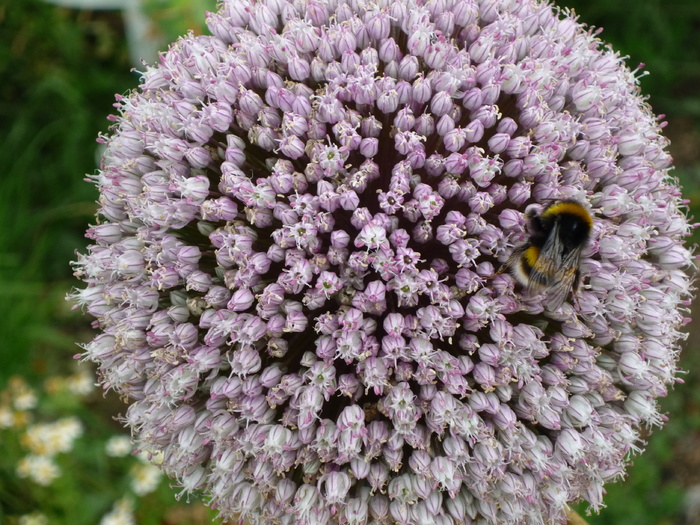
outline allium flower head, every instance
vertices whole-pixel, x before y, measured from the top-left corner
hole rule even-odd
[[[603,484],[621,477],[628,457],[640,449],[639,427],[663,422],[655,402],[673,382],[690,286],[685,270],[692,258],[682,242],[690,230],[659,123],[639,93],[636,74],[573,17],[537,0],[348,0],[224,0],[208,22],[213,36],[185,36],[145,72],[139,90],[117,100],[118,114],[96,182],[100,192],[99,224],[87,232],[94,243],[75,265],[87,287],[72,296],[94,316],[101,333],[85,347],[85,358],[97,362],[104,387],[114,389],[131,402],[125,418],[140,449],[163,454],[162,468],[187,491],[203,489],[224,517],[262,524],[405,523],[438,524],[563,522],[568,503],[583,499],[600,508]],[[580,263],[583,287],[574,300],[552,310],[542,296],[529,295],[498,269],[527,237],[525,210],[529,205],[545,206],[558,199],[576,199],[592,211],[595,226]]]

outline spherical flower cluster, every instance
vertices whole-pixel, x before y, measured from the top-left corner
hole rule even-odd
[[[125,417],[140,450],[163,453],[162,468],[187,491],[203,489],[222,516],[256,524],[378,524],[561,523],[570,502],[585,499],[598,509],[604,483],[622,477],[627,459],[640,448],[639,427],[662,423],[655,402],[675,380],[684,309],[690,297],[690,253],[682,244],[690,229],[658,122],[639,93],[636,74],[573,17],[535,0],[226,0],[208,21],[213,36],[183,37],[145,73],[139,90],[117,100],[119,112],[95,182],[100,190],[100,223],[87,232],[94,243],[76,264],[76,273],[88,286],[72,296],[94,316],[101,333],[85,347],[85,358],[97,363],[104,387],[114,389],[131,402]],[[575,299],[553,309],[542,295],[527,294],[501,266],[528,236],[524,208],[573,198],[591,210],[595,224],[579,265],[583,284]]]

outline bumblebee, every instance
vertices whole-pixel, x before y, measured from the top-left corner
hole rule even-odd
[[[524,244],[516,248],[499,273],[509,270],[515,279],[526,288],[529,293],[547,293],[547,305],[555,311],[566,299],[572,290],[576,293],[580,282],[579,262],[581,252],[588,244],[593,224],[591,214],[582,204],[574,200],[563,200],[551,204],[539,214],[531,211],[525,212],[529,223],[530,239]]]

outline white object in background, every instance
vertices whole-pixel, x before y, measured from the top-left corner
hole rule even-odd
[[[160,35],[144,12],[142,6],[142,0],[44,0],[48,2],[65,8],[92,10],[122,10],[124,19],[126,36],[132,65],[137,68],[142,69],[142,60],[150,64],[154,63],[158,57],[158,52],[166,47]]]

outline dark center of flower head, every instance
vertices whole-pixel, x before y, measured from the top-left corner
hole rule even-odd
[[[569,503],[583,498],[599,508],[603,483],[621,476],[629,452],[637,450],[639,424],[661,422],[655,403],[674,379],[683,314],[678,309],[689,297],[688,252],[681,244],[689,229],[656,120],[642,100],[632,71],[570,16],[531,0],[440,0],[367,3],[226,0],[208,22],[214,36],[181,38],[145,76],[140,90],[119,101],[120,112],[98,176],[102,222],[88,233],[96,242],[78,264],[78,273],[89,286],[74,296],[96,317],[102,333],[86,348],[86,356],[99,364],[104,383],[132,400],[126,419],[142,449],[165,452],[163,467],[188,490],[204,489],[224,517],[239,516],[251,523],[561,523]],[[518,289],[509,275],[495,272],[526,237],[523,210],[530,203],[545,204],[569,198],[592,207],[597,220],[580,267],[586,284],[576,303],[556,309]]]

